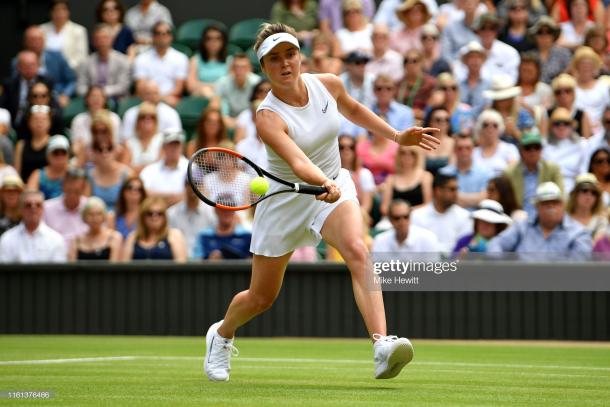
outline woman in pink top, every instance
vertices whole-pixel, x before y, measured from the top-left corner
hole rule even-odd
[[[367,168],[372,172],[376,185],[380,185],[388,175],[395,173],[395,159],[398,148],[398,144],[394,143],[387,139],[372,132],[372,139],[359,142],[356,148],[356,153],[363,166]]]

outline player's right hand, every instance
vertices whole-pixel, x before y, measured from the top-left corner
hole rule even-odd
[[[326,188],[327,192],[316,196],[316,199],[319,200],[324,201],[328,203],[333,203],[337,201],[341,196],[341,192],[337,185],[336,185],[334,181],[327,179],[325,183],[322,186]]]

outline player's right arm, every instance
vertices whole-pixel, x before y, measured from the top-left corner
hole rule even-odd
[[[256,124],[257,132],[265,144],[266,144],[288,164],[296,176],[308,184],[324,186],[328,191],[328,193],[317,196],[317,199],[331,203],[337,201],[340,196],[340,191],[334,182],[326,177],[326,175],[315,165],[311,161],[289,136],[287,126],[283,120],[276,113],[269,110],[264,109],[256,113]]]

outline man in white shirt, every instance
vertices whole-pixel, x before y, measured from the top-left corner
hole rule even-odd
[[[42,222],[44,196],[40,191],[26,190],[21,197],[22,223],[4,233],[0,239],[0,263],[26,263],[49,262],[65,262],[67,253],[65,243],[61,235]]]
[[[188,259],[196,259],[195,250],[197,243],[197,238],[200,232],[206,229],[215,227],[217,222],[216,215],[212,207],[202,202],[195,194],[186,177],[183,182],[184,186],[184,200],[170,207],[167,212],[170,227],[177,228],[183,232],[187,245]]]
[[[458,187],[457,178],[455,174],[448,174],[438,173],[435,177],[433,184],[433,199],[431,203],[413,211],[411,221],[413,225],[420,226],[434,233],[437,237],[440,243],[440,251],[447,253],[451,253],[458,239],[467,234],[472,233],[473,227],[473,223],[469,212],[465,209],[457,205]]]
[[[171,47],[173,38],[171,25],[165,22],[158,22],[153,27],[153,48],[139,55],[136,59],[134,65],[134,78],[137,82],[136,85],[140,86],[142,80],[152,80],[158,83],[162,100],[172,106],[177,105],[185,88],[185,84],[188,71],[188,60],[187,56]]]
[[[179,129],[168,129],[163,132],[163,142],[162,155],[164,158],[145,167],[139,175],[142,180],[148,196],[159,196],[165,199],[169,205],[173,205],[183,199],[183,181],[186,176],[188,161],[182,154],[185,140],[185,136],[183,131]]]
[[[403,78],[403,56],[399,53],[389,47],[390,41],[390,32],[387,26],[382,24],[376,24],[373,28],[372,34],[373,52],[372,59],[365,65],[365,72],[372,75],[373,77],[377,77],[381,74],[389,75],[396,83]]]
[[[158,84],[151,80],[143,80],[138,90],[139,96],[143,102],[148,102],[156,105],[158,128],[159,132],[168,129],[182,129],[182,124],[178,113],[174,108],[161,101]],[[121,133],[121,141],[124,142],[131,138],[135,137],[135,127],[137,122],[137,118],[141,105],[137,105],[127,110],[123,117]]]
[[[171,14],[167,7],[164,6],[155,0],[140,0],[139,4],[136,5],[127,10],[124,20],[125,24],[131,29],[138,44],[150,44],[152,40],[150,33],[153,26],[155,23],[162,21],[173,25]]]
[[[428,257],[430,254],[439,252],[440,247],[438,239],[433,233],[419,226],[410,223],[411,207],[409,203],[401,199],[393,200],[390,205],[388,213],[392,228],[376,236],[374,240],[372,249],[373,253],[398,252],[419,253]]]

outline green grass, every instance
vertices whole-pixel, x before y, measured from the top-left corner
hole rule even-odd
[[[608,405],[610,398],[610,344],[548,342],[414,341],[415,359],[396,379],[379,381],[373,379],[372,348],[366,340],[344,339],[237,339],[240,357],[234,359],[231,381],[227,383],[213,383],[204,378],[202,370],[203,338],[176,337],[56,336],[0,336],[0,377],[0,391],[50,390],[56,394],[52,400],[0,400],[0,405],[55,406],[270,406],[349,406],[514,405],[583,406]],[[6,361],[104,357],[134,356],[123,360],[98,360],[83,362],[6,365]]]

